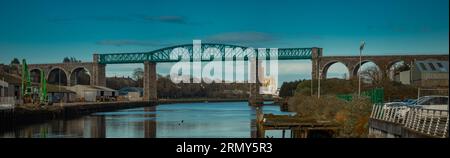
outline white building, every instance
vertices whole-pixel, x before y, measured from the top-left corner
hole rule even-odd
[[[448,87],[448,81],[449,76],[448,69],[448,61],[424,60],[426,61],[416,61],[413,66],[411,70],[401,72],[394,77],[396,81],[400,82],[403,84],[413,84],[422,87]]]
[[[77,99],[81,101],[94,102],[98,100],[109,100],[116,99],[114,98],[118,95],[118,91],[105,87],[100,86],[80,85],[74,85],[76,86],[66,87],[70,90],[75,92],[77,96]]]
[[[6,82],[2,80],[0,80],[0,109],[5,108],[13,108],[15,104],[15,100],[13,96],[10,96],[8,91],[9,87],[9,84]]]

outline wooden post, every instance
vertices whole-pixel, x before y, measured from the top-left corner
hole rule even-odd
[[[264,116],[261,108],[260,107],[256,107],[256,118],[257,134],[257,138],[264,138],[265,134],[264,127],[263,128],[264,119],[263,121],[264,117],[263,119]]]

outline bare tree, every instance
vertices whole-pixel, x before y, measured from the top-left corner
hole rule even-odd
[[[383,81],[383,76],[381,71],[375,66],[371,66],[366,69],[361,71],[361,77],[366,79],[372,83],[370,84],[377,85],[381,85]]]
[[[142,79],[144,74],[144,70],[141,68],[137,68],[135,69],[134,70],[133,75],[133,79],[137,81]]]

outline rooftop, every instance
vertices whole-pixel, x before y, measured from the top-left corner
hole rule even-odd
[[[422,72],[444,72],[448,73],[448,61],[444,61],[430,60],[427,60],[423,61],[417,61],[416,60],[415,65],[417,69],[418,70]]]

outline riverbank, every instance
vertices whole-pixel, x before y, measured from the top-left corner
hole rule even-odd
[[[189,103],[219,102],[246,102],[248,99],[222,99],[200,98],[189,98],[185,99],[161,99],[157,102],[147,101],[133,101],[111,102],[85,102],[67,103],[55,104],[48,106],[27,105],[23,105],[17,106],[13,109],[0,109],[0,128],[7,129],[19,126],[27,125],[44,121],[55,119],[61,119],[72,118],[90,114],[92,113],[99,112],[113,111],[123,109],[142,107],[154,106],[162,104]]]
[[[0,110],[0,120],[1,128],[6,129],[18,126],[31,124],[49,120],[56,119],[72,118],[98,112],[111,111],[130,108],[150,106],[154,106],[157,104],[155,102],[143,101],[136,101],[134,102],[105,102],[83,103],[72,103],[56,104],[49,106],[25,105],[16,106],[14,109],[4,109]]]

